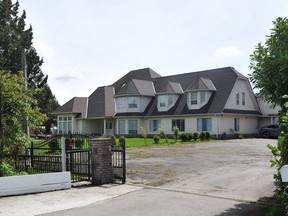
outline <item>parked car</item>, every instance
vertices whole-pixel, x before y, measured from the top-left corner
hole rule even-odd
[[[279,125],[277,124],[270,124],[272,125],[265,126],[260,129],[260,136],[264,138],[277,138],[279,134]]]

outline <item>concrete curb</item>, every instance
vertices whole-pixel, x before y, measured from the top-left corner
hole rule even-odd
[[[101,186],[88,186],[78,187],[67,190],[56,191],[44,193],[32,194],[26,195],[5,197],[1,198],[0,207],[0,215],[3,216],[29,216],[36,215],[79,207],[81,207],[97,202],[123,195],[131,192],[136,191],[143,189],[143,187],[136,186],[124,184],[125,185],[113,184],[108,184]]]

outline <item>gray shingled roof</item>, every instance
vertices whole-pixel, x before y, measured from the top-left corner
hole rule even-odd
[[[155,87],[157,94],[182,94],[183,92],[182,88],[180,84],[181,83],[171,82],[169,81],[165,83],[166,82],[161,82],[161,79],[160,82],[158,82],[155,86]]]
[[[126,83],[122,85],[122,86],[116,94],[115,96],[130,95],[150,96],[154,96],[155,94],[153,82],[149,81],[136,79],[131,79],[126,85]]]
[[[87,114],[87,106],[88,98],[84,97],[74,97],[66,103],[53,112],[53,114],[64,114],[68,113],[81,114],[82,119],[83,118],[86,118]]]
[[[224,67],[226,68],[221,68],[189,73],[185,73],[162,77],[158,74],[149,68],[131,71],[110,86],[99,87],[89,96],[88,107],[84,106],[87,104],[87,98],[78,99],[74,98],[58,109],[58,113],[80,110],[82,114],[85,107],[88,111],[87,118],[100,118],[116,116],[146,116],[169,115],[194,114],[210,113],[237,112],[234,110],[224,110],[225,105],[237,79],[239,78],[248,79],[231,67]],[[115,114],[115,107],[114,96],[120,96],[122,95],[142,95],[151,96],[151,100],[144,113],[119,113]],[[189,110],[187,106],[187,94],[182,91],[201,90],[208,90],[213,91],[212,95],[207,104],[198,110]],[[158,112],[157,107],[157,99],[154,95],[166,93],[176,93],[180,95],[175,105],[171,109],[166,112]],[[79,105],[82,100],[83,104]],[[154,88],[150,87],[154,84]]]
[[[110,86],[113,86],[115,89],[116,94],[124,84],[129,82],[130,80],[135,79],[142,80],[146,80],[150,81],[155,78],[160,77],[161,77],[160,75],[151,69],[149,68],[145,68],[143,69],[133,70],[128,73],[122,77],[113,84]]]
[[[200,77],[197,81],[191,84],[186,90],[186,91],[203,90],[216,91],[216,89],[212,81],[211,80],[206,78]]]
[[[110,86],[105,86],[97,88],[89,97],[88,108],[87,118],[97,118],[112,117],[115,113],[114,98],[113,100],[114,92],[114,88]]]

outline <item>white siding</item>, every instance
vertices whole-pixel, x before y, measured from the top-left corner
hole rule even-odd
[[[242,134],[257,134],[258,132],[258,117],[248,116],[247,117],[245,116],[233,115],[229,116],[225,115],[227,116],[221,116],[220,121],[219,133],[220,135],[224,133],[225,132],[228,134],[233,134],[233,130],[235,133]],[[239,118],[240,123],[239,128],[240,130],[236,132],[234,130],[234,124],[235,118]]]
[[[247,110],[251,110],[259,111],[259,108],[256,101],[254,94],[250,85],[248,81],[243,79],[238,78],[236,82],[225,105],[225,109]],[[236,101],[236,92],[239,92],[239,103],[237,106]],[[242,105],[242,93],[245,93],[245,105]]]

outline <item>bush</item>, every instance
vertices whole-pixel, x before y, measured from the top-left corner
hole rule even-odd
[[[154,135],[153,138],[155,144],[158,144],[160,140],[160,136],[158,135]]]
[[[51,151],[52,152],[54,152],[59,149],[58,142],[58,140],[57,139],[53,139],[48,143],[50,144],[48,144]]]
[[[199,136],[200,140],[202,140],[202,141],[206,139],[206,132],[202,131]]]
[[[175,141],[176,143],[178,139],[179,129],[176,125],[175,127],[174,125],[173,130]]]
[[[199,137],[199,136],[198,132],[194,132],[193,135],[193,140],[197,141]]]
[[[181,141],[183,142],[187,142],[188,140],[188,133],[185,133],[185,132],[181,134],[180,137]]]
[[[211,139],[211,133],[207,131],[206,132],[206,139],[209,140]]]
[[[4,160],[2,163],[1,165],[0,163],[0,173],[4,176],[12,176],[16,175],[16,171],[15,173],[13,166],[8,162]]]
[[[113,140],[114,144],[115,146],[116,144],[116,138],[113,134],[110,138]]]
[[[161,128],[159,129],[160,137],[165,138],[165,142],[168,143],[169,143],[169,141],[166,135],[166,133],[164,129]]]
[[[122,143],[125,143],[125,137],[124,136],[121,136],[118,138],[119,142],[120,146]]]
[[[76,148],[81,149],[83,148],[84,144],[84,140],[80,140],[82,139],[78,140],[75,140],[75,144]]]
[[[192,141],[193,137],[193,133],[187,133],[187,141],[190,142]]]

